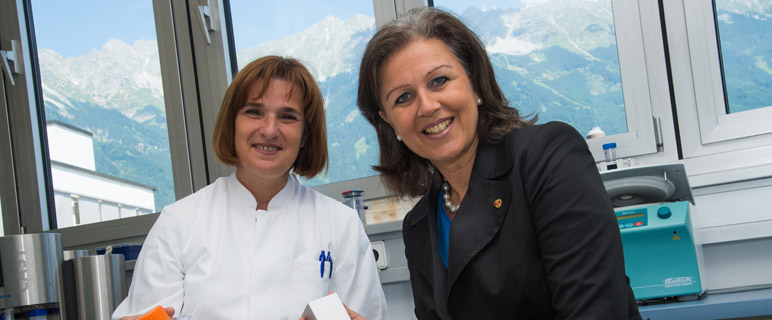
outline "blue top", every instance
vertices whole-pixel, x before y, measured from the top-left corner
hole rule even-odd
[[[617,143],[606,143],[608,144],[603,144],[602,147],[603,150],[615,148],[617,147],[616,144]]]
[[[452,222],[446,213],[444,207],[443,196],[444,192],[442,190],[439,195],[438,203],[437,218],[438,241],[439,253],[442,261],[446,268],[448,267],[449,232],[450,226]]]

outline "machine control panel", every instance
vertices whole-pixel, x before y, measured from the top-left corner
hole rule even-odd
[[[621,229],[625,229],[646,226],[648,223],[648,214],[646,208],[638,208],[640,209],[625,210],[616,212],[616,214],[620,230]]]

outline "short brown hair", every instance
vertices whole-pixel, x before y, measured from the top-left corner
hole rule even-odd
[[[239,110],[246,104],[251,87],[258,81],[276,79],[287,81],[293,84],[288,96],[294,95],[296,90],[300,90],[303,112],[305,145],[300,150],[297,158],[292,167],[294,172],[309,179],[320,173],[323,169],[327,169],[328,157],[325,114],[323,97],[317,84],[310,72],[297,59],[274,56],[265,56],[250,63],[239,71],[228,88],[223,99],[216,122],[213,138],[214,152],[219,160],[228,165],[237,165],[239,160],[235,150],[235,120]],[[270,81],[262,81],[259,90],[261,95],[266,91]]]
[[[388,189],[400,196],[420,196],[427,192],[432,183],[439,183],[440,177],[429,161],[420,157],[396,139],[392,127],[377,114],[382,110],[379,88],[381,67],[390,57],[413,42],[420,39],[438,39],[444,43],[463,67],[475,91],[483,101],[478,110],[477,133],[482,141],[493,143],[501,140],[506,134],[515,129],[533,124],[536,118],[528,120],[521,117],[516,109],[509,106],[509,101],[504,95],[496,81],[493,67],[480,39],[453,14],[431,7],[425,7],[411,10],[400,18],[385,25],[375,34],[366,47],[360,67],[358,97],[357,103],[365,118],[375,127],[380,147],[380,164],[372,167],[382,174],[383,180]]]

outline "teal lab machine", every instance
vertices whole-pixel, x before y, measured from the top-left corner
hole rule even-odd
[[[626,272],[637,301],[667,300],[672,299],[685,301],[697,299],[705,290],[700,277],[703,266],[701,243],[694,237],[698,235],[692,223],[694,203],[684,164],[668,164],[625,168],[602,172],[601,176],[614,208],[619,225],[623,246]]]

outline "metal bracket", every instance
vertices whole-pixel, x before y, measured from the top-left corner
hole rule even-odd
[[[212,25],[211,17],[212,15],[211,7],[207,4],[198,6],[199,10],[199,16],[200,26],[204,34],[207,44],[211,44],[211,40],[209,32],[215,31]]]
[[[2,57],[2,68],[7,72],[11,85],[15,85],[15,82],[13,78],[13,74],[20,74],[20,69],[18,57],[20,56],[20,52],[18,46],[17,40],[11,40],[11,50],[0,50],[0,54]],[[10,65],[13,65],[13,69],[11,69]]]

